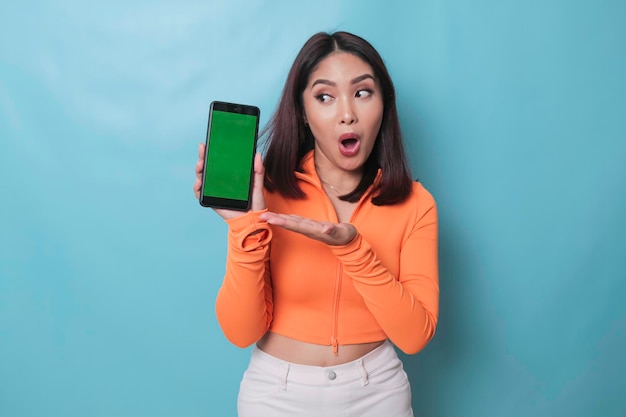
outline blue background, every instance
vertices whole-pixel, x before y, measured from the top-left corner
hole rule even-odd
[[[197,146],[204,139],[209,102],[216,99],[260,105],[264,124],[274,109],[291,62],[306,39],[319,30],[350,30],[366,38],[382,53],[396,84],[400,112],[413,172],[438,199],[440,218],[441,296],[440,326],[433,342],[417,356],[403,357],[413,385],[415,409],[423,416],[626,416],[626,220],[626,2],[609,0],[451,1],[181,1],[85,2],[2,1],[0,11],[0,416],[151,416],[234,416],[237,388],[250,352],[227,344],[214,318],[214,299],[223,274],[226,230],[220,217],[199,206],[192,193]]]

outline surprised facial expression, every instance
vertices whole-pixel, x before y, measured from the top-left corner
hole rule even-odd
[[[322,60],[311,74],[303,94],[303,102],[305,119],[315,139],[315,156],[318,167],[324,169],[339,169],[344,171],[359,172],[372,151],[381,126],[383,114],[383,102],[382,91],[370,65],[355,55],[343,52],[338,52],[330,55]]]

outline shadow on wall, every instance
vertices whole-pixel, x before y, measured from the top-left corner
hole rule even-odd
[[[416,355],[407,355],[399,352],[412,385],[413,405],[416,414],[432,417],[447,415],[450,405],[449,393],[458,389],[463,390],[462,386],[472,382],[464,378],[460,379],[454,376],[469,375],[472,367],[472,357],[478,341],[475,333],[470,331],[477,323],[485,322],[475,317],[476,311],[467,311],[475,295],[471,294],[473,285],[468,282],[469,278],[480,276],[478,257],[473,255],[470,248],[462,246],[470,240],[463,236],[462,227],[455,227],[454,222],[440,210],[439,217],[440,225],[439,248],[440,274],[440,312],[436,335],[426,348]]]

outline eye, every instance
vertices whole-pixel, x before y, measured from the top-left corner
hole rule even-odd
[[[333,98],[329,95],[324,93],[321,93],[315,96],[316,100],[317,100],[322,103],[325,103],[331,100]]]
[[[373,90],[369,89],[361,89],[356,92],[355,97],[360,98],[365,98],[370,96],[373,94]]]

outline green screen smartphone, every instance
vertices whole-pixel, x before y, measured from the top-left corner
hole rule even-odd
[[[200,204],[205,207],[223,208],[247,211],[250,207],[253,173],[253,164],[257,140],[260,111],[258,107],[247,105],[215,101],[210,104],[206,143],[202,187],[200,195]]]

